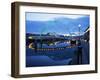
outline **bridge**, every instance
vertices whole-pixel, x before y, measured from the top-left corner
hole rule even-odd
[[[32,49],[35,50],[35,49],[39,51],[54,50],[60,50],[68,48],[70,48],[74,47],[78,45],[78,40],[76,39],[80,37],[81,36],[75,37],[73,37],[69,36],[71,37],[66,36],[56,35],[49,35],[51,34],[47,35],[42,35],[44,34],[40,35],[42,34],[36,35],[30,34],[32,35],[28,35],[26,38],[26,45],[27,47]],[[88,42],[89,38],[89,26],[84,32],[84,36],[83,34],[82,38],[87,40]],[[64,45],[65,46],[59,46],[58,45],[61,43],[62,44],[62,43],[66,43],[62,45]],[[43,44],[47,45],[45,48],[43,45]],[[55,47],[55,45],[56,45],[59,47]],[[66,44],[69,44],[68,47]]]

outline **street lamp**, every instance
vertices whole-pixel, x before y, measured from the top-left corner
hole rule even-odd
[[[79,38],[80,36],[80,30],[81,24],[78,25],[79,31]]]
[[[78,48],[77,61],[78,64],[82,64],[82,48],[80,38],[80,30],[81,24],[78,25],[79,31],[79,39]]]

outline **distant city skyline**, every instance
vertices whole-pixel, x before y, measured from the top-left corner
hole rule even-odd
[[[42,13],[36,13],[32,12],[34,13],[27,12],[25,18],[26,16],[26,33],[33,33],[40,34],[53,33],[53,32],[57,34],[68,35],[74,35],[72,36],[77,35],[75,36],[79,35],[79,26],[80,28],[80,34],[81,36],[88,27],[89,27],[90,23],[90,16],[88,15],[84,15],[68,14],[58,14]]]

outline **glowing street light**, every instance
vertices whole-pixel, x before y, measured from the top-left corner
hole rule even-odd
[[[81,27],[81,24],[77,25],[80,27]]]
[[[79,37],[80,35],[80,30],[81,24],[78,25],[79,31]]]

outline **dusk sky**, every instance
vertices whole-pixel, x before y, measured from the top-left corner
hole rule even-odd
[[[91,17],[88,15],[84,15],[68,14],[62,14],[46,13],[41,13],[31,12],[33,13],[27,12],[25,18],[26,16],[26,33],[31,33],[40,34],[53,33],[67,35],[65,34],[70,35],[68,34],[78,35],[79,33],[79,26],[80,28],[80,32],[82,35],[84,31],[89,27],[90,23],[89,18]]]

